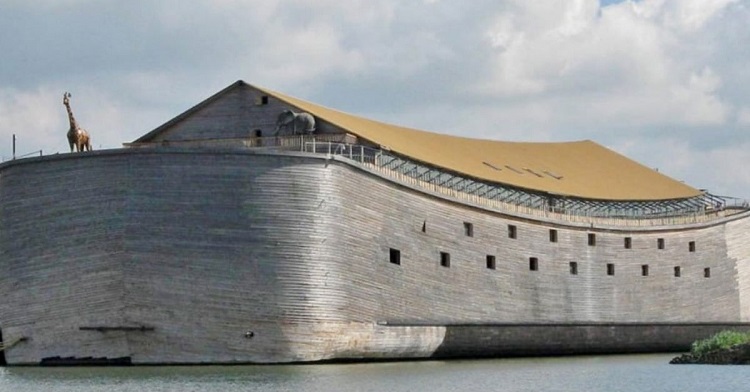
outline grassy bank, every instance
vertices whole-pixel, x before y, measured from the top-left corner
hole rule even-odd
[[[721,349],[727,349],[737,345],[750,343],[750,333],[745,333],[733,331],[725,330],[705,339],[694,342],[691,347],[691,354],[696,357],[700,357],[709,352]]]

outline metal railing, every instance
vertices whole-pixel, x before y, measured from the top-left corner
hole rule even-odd
[[[0,160],[3,162],[10,160],[20,159],[23,158],[33,156],[43,156],[43,151],[41,150],[37,150],[31,152],[20,155],[15,155],[11,157],[6,157],[2,156]]]
[[[390,152],[360,145],[311,140],[305,142],[301,151],[312,153],[336,155],[348,159],[398,182],[418,187],[441,195],[504,212],[578,223],[604,225],[639,227],[675,225],[707,222],[750,209],[746,200],[715,196],[707,192],[692,198],[661,201],[599,201],[555,196],[527,191],[474,179],[407,159]]]
[[[167,140],[154,142],[132,143],[125,143],[125,147],[134,148],[175,147],[239,148],[262,148],[274,150],[304,150],[305,143],[317,143],[322,145],[326,143],[339,144],[356,144],[357,140],[356,136],[349,134],[318,134],[314,136],[304,135],[239,138],[192,139],[194,140]]]

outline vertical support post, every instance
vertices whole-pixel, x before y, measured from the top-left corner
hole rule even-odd
[[[360,159],[361,163],[364,163],[364,147],[362,144],[360,147]]]
[[[16,136],[14,133],[12,136],[12,159],[15,160],[16,158]]]

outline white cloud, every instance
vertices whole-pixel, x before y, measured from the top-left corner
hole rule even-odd
[[[54,139],[53,131],[59,124],[59,113],[53,109],[57,106],[51,90],[45,86],[31,91],[20,91],[13,89],[0,89],[0,139],[4,140],[3,146],[11,146],[13,135],[16,135],[17,156],[45,149],[41,146],[47,146],[48,141]],[[6,160],[12,157],[12,148],[3,148],[2,160]],[[59,104],[62,108],[62,93],[61,91]],[[66,129],[61,134],[64,140]]]
[[[737,115],[737,120],[738,124],[745,126],[750,126],[750,107],[744,107],[740,109],[739,108]]]
[[[658,23],[672,29],[680,30],[687,33],[697,31],[704,27],[705,24],[725,10],[728,5],[739,2],[736,0],[681,0],[677,1],[657,0],[646,0],[633,3],[633,8],[638,12],[649,18],[659,18]]]
[[[550,96],[564,96],[581,106],[598,108],[588,114],[595,117],[602,112],[606,117],[593,120],[618,121],[639,126],[645,124],[680,124],[688,126],[726,123],[731,107],[721,98],[719,90],[724,80],[701,58],[688,58],[693,39],[684,38],[673,31],[670,23],[675,17],[655,17],[659,15],[680,15],[681,21],[693,31],[706,25],[706,21],[721,14],[721,10],[732,2],[722,1],[705,8],[695,4],[676,6],[675,2],[646,0],[636,3],[628,2],[608,7],[598,12],[596,0],[580,0],[573,2],[521,2],[511,10],[500,13],[488,33],[495,53],[492,63],[491,80],[479,82],[477,90],[490,95],[502,96],[529,95],[542,102]]]

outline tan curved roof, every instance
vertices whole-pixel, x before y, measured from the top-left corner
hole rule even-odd
[[[701,191],[673,179],[589,140],[557,143],[507,142],[475,139],[427,132],[388,124],[356,116],[314,104],[270,90],[259,89],[319,118],[340,127],[357,136],[380,145],[405,156],[478,179],[564,196],[603,200],[662,200],[687,198],[701,195]]]

